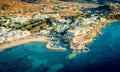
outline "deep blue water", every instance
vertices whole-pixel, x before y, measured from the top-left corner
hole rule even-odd
[[[102,29],[103,35],[101,36],[96,37],[94,41],[86,47],[90,48],[90,52],[80,53],[77,54],[74,58],[70,59],[67,58],[67,57],[71,52],[72,51],[68,49],[68,50],[64,52],[47,50],[45,47],[45,44],[47,43],[39,42],[34,42],[20,45],[0,52],[0,72],[120,72],[120,22],[114,22]]]

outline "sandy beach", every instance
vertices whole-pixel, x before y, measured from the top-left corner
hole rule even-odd
[[[1,45],[0,46],[0,50],[4,50],[8,48],[10,48],[14,46],[15,46],[26,43],[33,42],[48,42],[50,38],[48,37],[37,37],[39,38],[29,37],[31,38],[21,39],[7,43],[5,43]]]

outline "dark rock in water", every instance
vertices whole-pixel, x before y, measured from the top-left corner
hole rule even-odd
[[[97,32],[98,37],[99,36],[103,34],[101,32]]]

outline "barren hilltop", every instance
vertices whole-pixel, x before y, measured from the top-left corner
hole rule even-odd
[[[18,0],[0,0],[0,10],[25,10],[23,9],[27,10],[31,9],[35,9],[39,8],[39,5],[37,4],[32,4]]]
[[[43,8],[48,7],[46,10],[49,12],[52,12],[52,8],[58,6],[56,5],[62,6],[69,5],[73,6],[71,5],[78,6],[78,5],[81,6],[86,7],[84,6],[96,7],[100,5],[96,4],[88,3],[81,4],[83,3],[69,2],[63,2],[55,0],[3,0],[5,1],[1,0],[0,1],[0,16],[9,15],[22,15],[31,16],[38,13],[42,7]],[[70,12],[70,9],[69,10]]]

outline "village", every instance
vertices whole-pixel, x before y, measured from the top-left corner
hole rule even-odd
[[[96,37],[97,35],[101,35],[101,28],[105,25],[107,24],[107,19],[98,11],[92,11],[91,8],[87,7],[83,8],[84,7],[75,6],[75,8],[73,4],[73,8],[70,9],[72,9],[74,13],[69,13],[68,11],[69,5],[62,6],[58,5],[59,6],[48,8],[47,6],[43,8],[41,8],[39,12],[36,14],[30,17],[26,16],[11,16],[13,15],[7,16],[1,16],[0,19],[0,44],[2,47],[2,44],[18,40],[23,39],[31,38],[45,37],[49,37],[51,38],[48,42],[46,46],[48,49],[53,50],[57,50],[64,51],[66,50],[65,46],[69,46],[71,50],[73,50],[72,54],[69,55],[69,58],[70,57],[74,56],[79,50],[79,52],[83,51],[85,52],[90,50],[85,46],[89,43],[92,42],[92,38]],[[61,40],[65,43],[64,47],[59,46]],[[52,41],[56,38],[60,39],[55,41]],[[51,8],[54,10],[48,10],[51,9]]]

